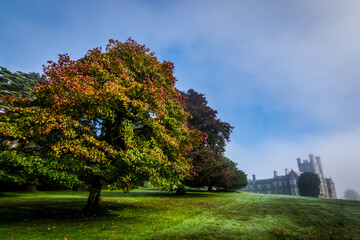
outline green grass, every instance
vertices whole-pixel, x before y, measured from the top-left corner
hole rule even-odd
[[[155,239],[305,239],[360,239],[360,202],[355,201],[335,200],[273,195],[260,195],[248,193],[222,193],[190,192],[184,196],[178,196],[154,190],[137,190],[127,194],[117,191],[102,191],[101,212],[95,217],[82,216],[81,211],[86,202],[88,193],[67,191],[22,193],[0,193],[0,239]]]

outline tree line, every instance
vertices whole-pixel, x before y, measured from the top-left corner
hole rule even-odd
[[[11,72],[2,66],[0,74],[1,94],[0,131],[0,180],[7,182],[39,184],[55,183],[67,188],[76,190],[85,185],[91,185],[89,197],[85,209],[86,213],[98,210],[101,190],[104,185],[109,189],[122,189],[126,192],[148,181],[159,189],[185,191],[185,186],[198,187],[207,187],[208,191],[216,190],[227,191],[241,188],[247,185],[246,174],[237,168],[237,164],[224,156],[225,146],[229,142],[233,126],[217,118],[217,111],[208,106],[205,96],[192,89],[186,92],[179,91],[175,86],[174,67],[173,63],[166,61],[160,62],[146,46],[130,39],[125,42],[110,40],[105,49],[97,48],[89,50],[85,56],[77,60],[71,60],[68,55],[60,55],[57,62],[49,62],[44,68],[44,76],[34,73]]]

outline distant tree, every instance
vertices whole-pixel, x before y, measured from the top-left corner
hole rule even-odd
[[[222,163],[218,163],[216,157],[215,153],[208,148],[202,148],[197,150],[190,154],[192,160],[193,170],[193,176],[190,180],[186,182],[186,185],[197,188],[204,187],[208,187],[208,191],[211,191],[221,177],[225,177],[225,172],[227,169],[227,165]]]
[[[240,189],[246,187],[248,183],[247,176],[247,174],[241,170],[237,168],[237,163],[236,163],[232,161],[228,158],[224,156],[222,158],[222,162],[226,163],[228,164],[228,168],[231,173],[231,179],[229,182],[232,184],[227,188],[231,190],[236,189]]]
[[[191,156],[193,167],[193,178],[185,183],[192,187],[207,187],[210,192],[214,187],[219,190],[228,190],[240,188],[245,184],[247,184],[246,175],[240,170],[238,170],[236,164],[224,156],[225,146],[230,140],[230,135],[233,129],[233,127],[228,123],[221,121],[217,116],[217,111],[208,106],[208,103],[204,95],[199,93],[192,89],[182,93],[185,99],[185,110],[190,113],[191,116],[187,123],[188,127],[191,129],[196,129],[202,132],[206,137],[206,142],[202,145],[192,151]],[[242,180],[245,175],[245,182]]]
[[[309,172],[305,172],[301,174],[298,181],[298,185],[299,191],[301,196],[318,197],[319,197],[320,193],[320,184],[321,182],[317,174],[316,174]]]
[[[347,189],[344,193],[344,198],[348,200],[360,200],[360,196],[359,196],[358,192],[353,189]]]
[[[224,156],[218,156],[217,155],[218,159],[214,158],[217,157],[213,153],[209,148],[204,148],[191,153],[194,168],[193,177],[191,180],[186,182],[189,186],[198,188],[207,186],[209,192],[215,188],[222,191],[229,191],[233,190],[240,189],[247,186],[247,177],[245,173],[237,168],[237,164]]]
[[[32,87],[39,85],[40,77],[39,73],[25,73],[18,71],[14,73],[5,68],[0,66],[0,109],[5,107],[4,103],[1,101],[1,97],[5,95],[11,95],[19,97],[26,97],[30,98],[34,97]]]
[[[103,184],[109,184],[108,189],[121,188],[126,192],[137,184],[147,181],[159,188],[170,190],[180,185],[189,174],[191,165],[187,156],[200,140],[200,136],[196,130],[190,130],[185,124],[188,117],[182,107],[181,93],[175,88],[174,65],[170,62],[161,62],[144,46],[130,39],[124,43],[111,39],[104,52],[101,48],[91,49],[82,59],[72,60],[66,55],[60,55],[58,62],[50,62],[44,69],[43,81],[34,90],[34,99],[8,96],[1,98],[8,107],[0,116],[0,177],[17,181],[37,177],[59,183],[68,188],[77,189],[85,184],[92,186],[85,210],[93,213],[99,207],[100,193]],[[15,140],[17,144],[5,144]]]

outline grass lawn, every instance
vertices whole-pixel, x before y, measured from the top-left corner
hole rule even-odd
[[[101,211],[97,216],[91,217],[82,216],[81,211],[85,204],[88,196],[88,192],[57,191],[22,193],[0,193],[0,239],[157,239],[360,239],[360,201],[335,200],[273,195],[262,195],[247,193],[222,193],[190,192],[184,196],[178,196],[155,190],[135,190],[128,194],[117,191],[102,191]]]

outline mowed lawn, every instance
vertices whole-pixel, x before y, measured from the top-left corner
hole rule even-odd
[[[307,198],[276,195],[262,195],[247,193],[223,193],[189,192],[184,197],[155,190],[136,190],[124,195],[121,191],[102,191],[101,212],[93,217],[82,216],[82,209],[86,202],[88,192],[56,191],[24,193],[0,193],[0,239],[152,239],[360,239],[360,202],[354,201]]]

